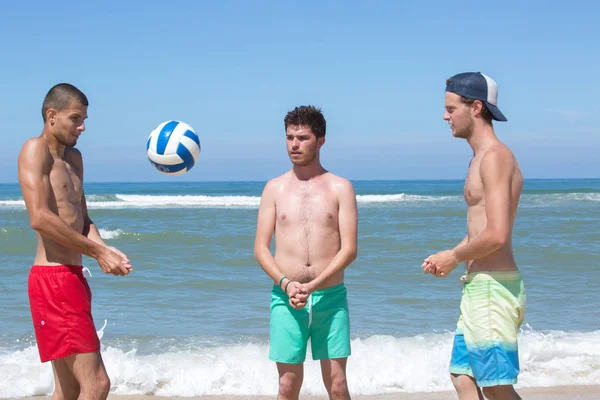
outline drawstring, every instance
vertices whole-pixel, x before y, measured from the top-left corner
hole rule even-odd
[[[85,271],[86,272],[89,274],[89,277],[92,277],[91,271],[86,267],[82,268],[82,275]]]

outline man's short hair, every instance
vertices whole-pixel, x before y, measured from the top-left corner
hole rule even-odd
[[[308,106],[300,106],[289,112],[284,119],[285,128],[286,132],[290,125],[295,126],[304,126],[310,128],[311,132],[318,138],[326,136],[326,121],[320,109],[310,105]]]
[[[61,83],[52,87],[45,96],[42,108],[43,121],[46,122],[46,114],[48,109],[52,108],[58,111],[64,110],[69,106],[70,102],[74,100],[87,107],[89,105],[88,100],[84,93],[71,84],[65,83]]]

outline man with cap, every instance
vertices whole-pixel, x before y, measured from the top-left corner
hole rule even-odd
[[[456,247],[426,257],[422,267],[425,273],[445,278],[461,263],[466,262],[466,274],[460,279],[463,284],[459,318],[455,334],[450,367],[451,378],[460,399],[498,399],[521,399],[514,389],[519,371],[517,333],[523,321],[525,306],[525,289],[512,252],[511,235],[523,184],[523,177],[516,159],[508,147],[495,136],[492,120],[508,121],[497,106],[498,86],[491,78],[478,72],[459,73],[446,81],[444,120],[448,122],[454,137],[465,139],[474,151],[464,187],[464,197],[467,204],[467,235]]]

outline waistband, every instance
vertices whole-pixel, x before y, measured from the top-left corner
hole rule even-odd
[[[55,266],[37,265],[32,265],[30,272],[33,273],[47,274],[66,273],[75,273],[82,274],[83,268],[81,265],[59,265]]]
[[[512,271],[480,271],[466,274],[465,279],[466,283],[474,281],[490,280],[501,281],[513,281],[522,280],[521,273],[517,270]]]
[[[326,288],[314,291],[312,294],[319,295],[328,294],[343,290],[345,287],[345,285],[343,281],[342,283]],[[284,293],[283,289],[282,289],[278,286],[274,284],[273,287],[273,291]]]

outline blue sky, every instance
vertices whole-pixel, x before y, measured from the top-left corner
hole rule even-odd
[[[77,145],[84,154],[87,181],[234,180],[266,180],[285,171],[290,165],[285,149],[283,119],[287,111],[301,104],[321,106],[328,123],[327,141],[322,151],[322,164],[333,172],[352,179],[443,179],[464,177],[471,153],[466,141],[454,139],[442,117],[445,79],[461,71],[482,71],[499,84],[499,107],[510,121],[495,124],[497,135],[513,149],[527,178],[600,177],[600,99],[600,52],[598,47],[600,4],[591,1],[545,2],[293,1],[223,1],[198,1],[10,2],[2,6],[0,104],[4,142],[0,165],[0,182],[17,182],[16,158],[23,141],[42,132],[41,103],[50,86],[67,81],[79,87],[89,98],[87,129]],[[158,124],[171,118],[187,122],[199,133],[203,151],[197,165],[182,177],[167,177],[152,168],[145,155],[147,134]]]

